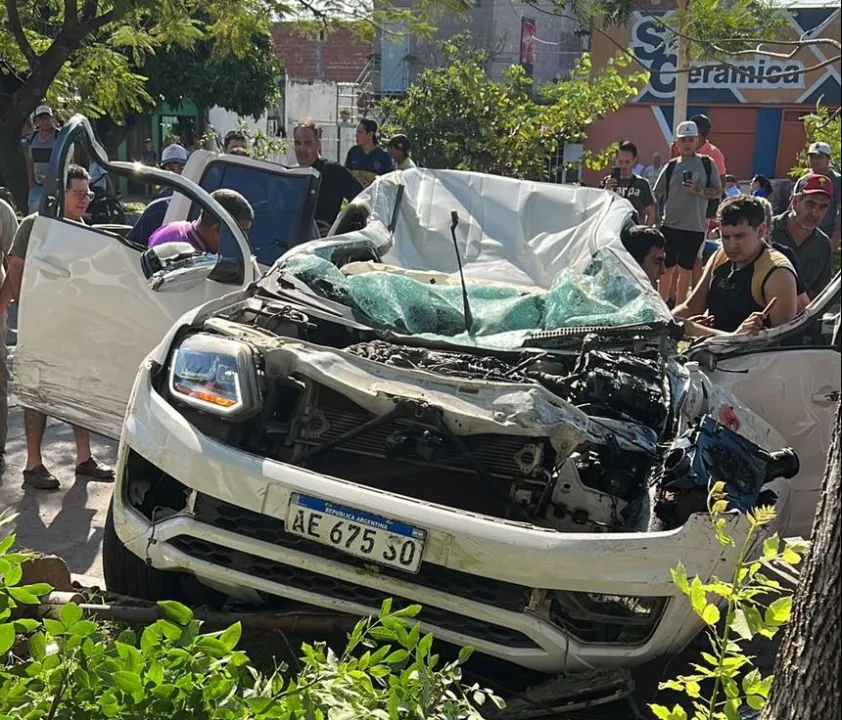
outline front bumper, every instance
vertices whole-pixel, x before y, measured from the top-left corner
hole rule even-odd
[[[682,561],[690,574],[728,576],[732,556],[715,542],[708,517],[694,516],[682,528],[662,533],[570,534],[463,512],[368,488],[241,452],[202,435],[151,387],[148,367],[141,370],[126,418],[120,450],[118,486],[114,498],[115,532],[128,550],[162,570],[184,570],[209,585],[245,599],[258,599],[262,593],[359,616],[376,613],[383,598],[389,597],[422,604],[421,622],[439,638],[533,669],[553,673],[596,667],[631,666],[682,649],[698,632],[699,622],[671,581],[670,570]],[[428,536],[420,575],[386,572],[282,531],[292,492],[316,496],[427,529]],[[609,595],[670,598],[649,637],[638,644],[585,642],[550,620],[548,598],[552,590]],[[191,509],[153,524],[126,500],[125,493],[127,462],[132,451],[194,492]]]

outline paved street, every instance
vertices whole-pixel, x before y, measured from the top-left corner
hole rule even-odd
[[[7,443],[7,466],[0,480],[0,512],[11,511],[20,513],[14,525],[20,546],[58,555],[64,559],[75,578],[86,584],[103,586],[101,555],[102,533],[113,484],[74,482],[75,446],[71,428],[65,423],[49,420],[43,446],[44,463],[62,483],[60,491],[48,492],[22,488],[22,473],[26,460],[25,437],[22,410],[13,395],[10,399],[9,435]],[[116,458],[117,443],[92,435],[92,445],[95,457],[112,466]]]

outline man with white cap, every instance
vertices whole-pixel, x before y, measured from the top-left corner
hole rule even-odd
[[[832,195],[829,207],[819,227],[830,239],[833,249],[837,249],[840,244],[840,231],[842,224],[840,216],[840,208],[842,208],[842,175],[830,167],[832,156],[832,149],[829,144],[822,142],[813,142],[808,148],[808,155],[811,171],[798,180],[793,190],[793,196],[798,196],[811,174],[823,175],[829,179],[832,185]]]
[[[35,122],[37,129],[28,138],[26,148],[26,161],[29,186],[28,209],[30,213],[38,211],[43,193],[43,182],[46,175],[58,132],[54,124],[54,116],[52,108],[45,104],[36,107],[35,116]]]
[[[708,222],[707,213],[709,200],[718,199],[722,192],[722,183],[716,164],[707,156],[701,156],[696,153],[699,142],[699,132],[695,121],[687,121],[679,123],[676,134],[679,156],[670,160],[660,173],[653,189],[655,196],[664,200],[664,211],[662,229],[666,243],[665,265],[666,269],[660,283],[660,291],[665,300],[669,300],[675,273],[678,265],[677,292],[674,298],[678,305],[685,301],[690,284],[693,269],[700,247],[704,241]]]
[[[127,235],[127,240],[147,247],[150,236],[162,226],[168,207],[169,201],[173,193],[172,188],[165,187],[156,194]],[[160,168],[181,175],[188,160],[188,154],[185,148],[178,144],[171,144],[164,148],[161,154]]]

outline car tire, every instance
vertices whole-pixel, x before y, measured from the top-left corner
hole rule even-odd
[[[104,529],[102,554],[104,576],[107,591],[114,593],[151,601],[174,599],[178,584],[178,574],[165,572],[155,569],[133,554],[123,545],[116,533],[113,516],[114,502],[112,498],[108,511]]]

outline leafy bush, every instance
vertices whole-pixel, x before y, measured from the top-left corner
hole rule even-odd
[[[323,643],[302,645],[301,669],[294,676],[281,667],[270,675],[261,674],[237,646],[241,635],[240,622],[218,632],[203,633],[190,608],[173,601],[159,603],[167,616],[139,631],[125,630],[115,635],[110,625],[85,618],[77,604],[63,606],[58,620],[13,619],[13,611],[35,604],[52,589],[46,584],[19,586],[26,554],[10,552],[16,538],[11,534],[0,542],[0,720],[76,720],[189,718],[199,720],[357,720],[361,718],[396,720],[402,718],[481,719],[477,706],[487,701],[501,708],[504,703],[491,692],[476,686],[463,688],[461,667],[471,653],[464,648],[455,662],[443,663],[433,652],[433,635],[421,635],[420,624],[409,622],[421,609],[416,605],[393,611],[388,599],[377,618],[361,619],[349,635],[346,648],[339,656]],[[12,519],[0,517],[0,526]]]
[[[724,581],[714,576],[706,583],[697,576],[689,580],[682,564],[671,572],[675,584],[690,600],[693,610],[706,623],[710,652],[701,652],[701,663],[693,664],[694,673],[661,683],[659,688],[674,690],[688,697],[692,710],[676,705],[671,709],[661,705],[650,705],[658,720],[740,720],[743,709],[760,710],[765,706],[773,680],[771,675],[764,677],[753,665],[753,659],[743,649],[742,644],[758,635],[771,640],[789,620],[793,596],[761,571],[764,564],[753,556],[763,528],[775,518],[774,508],[760,507],[747,514],[748,530],[740,547],[732,578]],[[775,533],[762,544],[762,560],[791,567],[799,563],[805,548],[781,539]],[[724,546],[733,546],[735,541],[726,531],[724,483],[718,482],[711,487],[708,507],[718,542]],[[722,605],[725,611],[723,620],[721,610]]]
[[[413,159],[422,167],[468,170],[534,180],[548,180],[558,169],[558,154],[563,145],[584,142],[589,126],[624,105],[649,80],[646,72],[625,72],[631,61],[626,53],[618,53],[600,69],[593,69],[588,54],[577,60],[570,75],[537,91],[521,65],[512,65],[504,72],[502,81],[491,80],[486,69],[491,61],[488,52],[474,46],[470,34],[463,33],[441,43],[442,65],[421,72],[401,100],[384,100],[379,108],[384,118],[383,136],[402,131],[412,138]],[[582,160],[593,168],[606,167],[617,146],[612,145],[596,157],[587,152]]]

